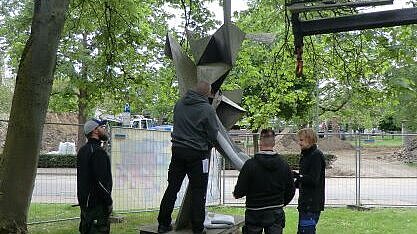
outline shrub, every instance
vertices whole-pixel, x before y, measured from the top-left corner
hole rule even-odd
[[[300,155],[298,154],[282,154],[283,158],[283,159],[287,161],[292,170],[299,170],[299,163]],[[326,168],[330,168],[331,167],[331,163],[336,159],[336,156],[331,154],[324,154],[325,160]]]
[[[70,155],[50,154],[40,154],[39,158],[38,167],[39,168],[75,168],[76,166],[76,155]]]

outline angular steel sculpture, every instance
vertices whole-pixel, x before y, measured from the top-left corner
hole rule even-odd
[[[185,94],[188,89],[194,88],[198,80],[205,80],[211,83],[212,89],[216,94],[212,101],[216,109],[218,122],[220,127],[215,148],[225,157],[229,159],[234,167],[240,170],[244,163],[250,157],[234,144],[227,132],[243,114],[245,110],[232,100],[238,100],[242,97],[242,92],[236,92],[229,98],[222,94],[220,88],[236,61],[237,55],[246,34],[242,31],[230,21],[230,0],[224,0],[224,13],[225,19],[224,23],[213,35],[202,38],[195,38],[192,32],[187,32],[187,38],[189,42],[193,59],[189,58],[181,49],[180,45],[171,35],[167,35],[165,51],[166,55],[173,60],[175,67],[181,95]],[[190,212],[190,192],[188,188],[176,220],[176,230],[186,228],[190,222],[189,218]],[[268,36],[259,37],[253,36],[253,38],[268,38]]]

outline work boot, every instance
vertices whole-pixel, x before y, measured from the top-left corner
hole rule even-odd
[[[161,233],[165,233],[173,230],[173,228],[171,224],[167,226],[168,225],[159,224],[158,227],[158,233],[163,234]]]
[[[206,234],[206,228],[205,228],[201,231],[196,231],[198,232],[194,231],[193,230],[193,234]]]

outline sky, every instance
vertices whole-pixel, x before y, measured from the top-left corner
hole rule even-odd
[[[223,10],[222,6],[219,6],[219,1],[215,1],[213,2],[208,4],[209,9],[210,9],[214,12],[215,12],[216,19],[221,21],[222,23],[223,21]],[[233,16],[233,12],[238,11],[246,10],[248,8],[246,0],[232,0],[231,3],[231,8],[232,14]]]
[[[412,6],[406,4],[408,0],[394,0],[393,4],[391,5],[380,6],[374,7],[369,7],[364,10],[364,12],[369,12],[380,11],[398,9],[409,7],[411,7]],[[215,14],[217,20],[223,21],[223,10],[221,6],[219,6],[219,1],[215,1],[208,4],[209,9],[211,9],[216,15]],[[247,4],[248,0],[232,0],[231,3],[232,12],[245,10],[248,8]]]
[[[220,1],[214,1],[212,2],[207,4],[208,8],[215,14],[215,18],[221,22],[223,22],[223,10],[222,6],[218,6]],[[248,8],[247,4],[247,0],[232,0],[231,3],[231,8],[232,14],[233,16],[233,12],[238,11],[246,10]],[[174,18],[169,21],[169,26],[172,27],[178,27],[180,28],[184,26],[182,25],[181,24],[181,19],[178,17],[179,18]],[[166,8],[165,10],[178,16],[182,14],[182,11],[177,11],[177,12],[173,9]]]
[[[412,7],[411,5],[407,5],[407,1],[409,0],[394,0],[393,4],[390,5],[378,6],[370,8],[368,8],[365,10],[363,11],[368,12],[382,11],[389,10],[398,9]]]
[[[412,7],[412,6],[407,4],[407,0],[393,0],[393,4],[389,5],[372,7],[363,8],[363,12],[371,12],[388,10],[399,9],[403,8]],[[211,11],[215,13],[215,15],[216,19],[222,22],[223,22],[223,11],[222,6],[218,6],[220,1],[214,1],[210,3],[208,3],[208,8],[212,10]],[[231,2],[232,14],[233,16],[233,12],[246,10],[248,7],[247,5],[248,1],[246,0],[232,0]],[[183,25],[181,25],[181,19],[172,19],[170,23],[168,24],[172,27],[183,27]],[[180,12],[175,15],[179,15],[182,13]]]

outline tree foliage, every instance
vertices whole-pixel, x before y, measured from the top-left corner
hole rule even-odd
[[[180,10],[184,22],[173,32],[184,39],[184,26],[203,36],[214,27],[215,21],[211,19],[212,13],[204,6],[205,1],[164,1],[152,0],[144,1],[132,0],[124,1],[108,0],[94,1],[76,0],[71,2],[69,14],[58,55],[58,65],[49,109],[56,112],[65,111],[78,111],[83,116],[92,115],[93,110],[97,107],[116,114],[121,112],[122,107],[126,102],[130,103],[134,112],[139,114],[150,113],[156,117],[163,116],[171,116],[172,106],[178,96],[172,94],[176,92],[175,82],[173,69],[163,53],[166,33],[168,28],[168,20],[176,15],[167,13],[164,9],[168,7]],[[0,30],[4,30],[9,53],[13,61],[10,65],[14,68],[21,50],[21,46],[27,37],[27,31],[29,27],[32,2],[27,0],[22,2],[18,1],[11,1],[2,8],[5,13],[5,21]],[[9,30],[16,25],[19,30]]]
[[[276,34],[278,38],[275,44],[270,46],[249,42],[245,43],[241,52],[237,66],[231,75],[232,78],[227,87],[231,89],[240,88],[244,90],[244,106],[248,111],[246,119],[251,123],[251,128],[255,129],[268,125],[271,119],[288,120],[302,125],[332,118],[336,116],[344,123],[357,128],[376,127],[381,120],[392,113],[399,102],[397,88],[389,84],[386,72],[398,69],[399,60],[406,64],[410,64],[415,58],[415,52],[411,49],[415,43],[415,38],[410,36],[415,32],[415,26],[407,26],[311,36],[304,38],[304,76],[300,78],[295,78],[295,57],[293,53],[292,37],[285,9],[284,1],[277,1],[255,0],[250,2],[248,10],[238,15],[238,25],[246,32],[271,32]],[[303,15],[303,19],[312,19],[320,17],[331,17],[349,14],[354,12],[339,10],[337,11],[322,11],[318,13],[311,13]],[[414,59],[411,55],[406,58],[405,54],[413,55]]]
[[[2,113],[3,114],[6,114],[10,112],[11,104],[12,103],[13,91],[11,88],[6,85],[0,84],[0,117]]]
[[[288,120],[298,118],[300,122],[304,122],[308,120],[310,115],[310,110],[314,102],[314,94],[315,80],[310,71],[306,72],[303,78],[299,78],[295,77],[294,69],[293,50],[290,41],[290,29],[282,2],[278,1],[251,1],[249,9],[239,14],[237,22],[238,26],[246,33],[259,33],[266,32],[276,34],[278,39],[274,44],[270,45],[249,41],[245,41],[239,54],[239,58],[235,67],[232,71],[225,87],[227,89],[242,89],[244,94],[243,101],[243,106],[247,111],[245,121],[249,123],[251,129],[257,129],[269,125],[270,120],[275,119]]]
[[[295,57],[293,53],[293,38],[284,0],[250,0],[248,9],[235,15],[237,25],[247,33],[271,32],[277,36],[276,42],[270,45],[249,41],[244,42],[236,65],[230,74],[223,88],[227,90],[240,89],[244,91],[243,106],[247,111],[245,120],[253,130],[270,125],[271,120],[282,120],[302,125],[311,124],[337,116],[340,120],[353,126],[374,127],[386,116],[390,116],[396,106],[405,101],[400,94],[401,87],[390,81],[398,68],[413,64],[415,51],[415,26],[407,26],[304,37],[304,76],[300,78],[295,77]],[[134,113],[151,115],[160,118],[172,116],[172,105],[178,97],[174,69],[163,53],[166,30],[171,26],[166,23],[176,15],[180,15],[179,27],[169,29],[175,34],[186,51],[185,27],[203,37],[219,25],[205,3],[213,1],[172,0],[168,1],[149,0],[145,1],[130,0],[126,1],[106,0],[93,1],[77,0],[71,2],[68,19],[59,52],[57,71],[49,108],[54,111],[80,111],[80,104],[85,110],[84,116],[90,115],[96,107],[116,114],[120,112],[124,103],[129,102]],[[17,62],[29,30],[31,1],[11,1],[4,3],[2,9],[4,17],[0,29],[7,41],[12,66]],[[324,16],[346,15],[353,12],[342,10],[305,14],[304,19],[312,19]],[[406,117],[394,114],[395,121]]]

